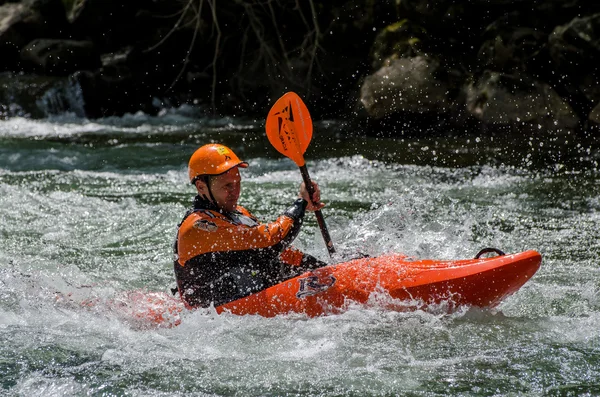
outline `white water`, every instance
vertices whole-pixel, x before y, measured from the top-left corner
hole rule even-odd
[[[448,316],[442,311],[398,313],[381,310],[374,295],[371,307],[355,306],[343,314],[311,319],[295,314],[268,319],[254,316],[217,315],[209,309],[183,313],[179,327],[155,330],[102,303],[87,309],[78,303],[87,300],[106,302],[130,290],[166,291],[174,285],[170,249],[176,226],[194,194],[185,179],[185,162],[196,146],[212,139],[226,142],[252,164],[244,173],[242,203],[265,221],[273,219],[295,198],[301,177],[293,165],[272,151],[257,126],[232,120],[206,123],[176,114],[154,117],[140,115],[94,122],[79,119],[35,121],[17,118],[0,122],[0,373],[2,391],[11,395],[67,396],[74,395],[324,395],[575,395],[600,393],[600,288],[598,258],[600,198],[596,171],[584,165],[571,171],[552,163],[538,168],[482,162],[453,167],[410,162],[405,146],[390,142],[351,140],[340,153],[308,153],[310,174],[320,183],[327,206],[323,211],[338,251],[371,253],[400,252],[423,258],[467,258],[489,245],[511,253],[536,248],[545,259],[537,275],[493,312],[466,308]],[[314,220],[310,216],[295,246],[327,261],[327,255]],[[469,145],[458,155],[453,148],[428,142],[428,150],[451,161],[475,150]],[[329,145],[316,135],[312,147]]]

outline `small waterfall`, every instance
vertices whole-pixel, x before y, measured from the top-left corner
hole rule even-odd
[[[68,113],[80,117],[85,117],[85,112],[82,89],[77,80],[71,77],[26,75],[7,72],[0,74],[0,118],[23,117],[36,119]]]
[[[78,81],[71,77],[62,81],[58,82],[46,91],[43,94],[36,102],[37,106],[42,113],[46,116],[58,115],[66,113],[71,113],[78,117],[85,117],[85,110],[82,90]]]

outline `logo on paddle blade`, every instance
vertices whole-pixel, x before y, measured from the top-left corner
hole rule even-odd
[[[291,101],[281,110],[273,115],[277,116],[278,124],[278,135],[284,150],[287,151],[287,142],[291,142],[294,138],[294,136],[291,132],[288,122],[294,123],[294,116]]]
[[[318,276],[310,276],[303,278],[299,279],[300,286],[296,296],[300,299],[320,293],[325,291],[335,284],[336,280],[334,276],[330,275],[323,280],[320,280]]]

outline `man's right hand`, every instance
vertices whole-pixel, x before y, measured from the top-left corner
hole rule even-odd
[[[312,197],[312,201],[309,197],[308,192],[304,183],[301,184],[300,191],[300,196],[309,203],[308,204],[305,210],[311,211],[315,211],[319,210],[326,205],[320,201],[320,190],[318,184],[312,180],[312,184],[314,191]]]

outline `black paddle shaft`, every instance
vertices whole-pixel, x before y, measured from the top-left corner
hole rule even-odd
[[[324,240],[330,256],[335,253],[335,249],[327,228],[324,218],[320,209],[314,212]],[[306,165],[304,165],[300,167],[299,166],[302,176],[304,182],[311,201],[314,193],[314,188],[310,177]]]

